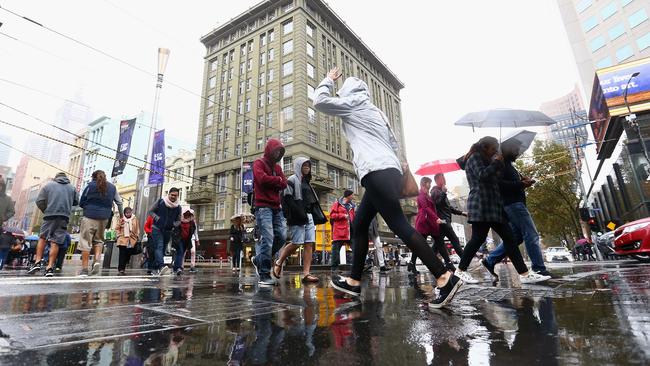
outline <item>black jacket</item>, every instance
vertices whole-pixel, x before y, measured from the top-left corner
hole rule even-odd
[[[233,245],[237,245],[241,246],[243,241],[243,230],[237,228],[233,225],[231,225],[230,232],[230,236],[231,244]]]
[[[520,173],[515,168],[512,161],[504,161],[504,166],[499,179],[499,186],[504,205],[508,205],[519,202],[526,203],[525,188],[522,182]]]
[[[452,214],[458,215],[462,215],[462,211],[459,210],[451,206],[447,196],[447,193],[437,186],[434,186],[431,191],[431,195],[432,199],[435,204],[436,208],[436,212],[439,218],[446,221],[447,223],[451,223]]]

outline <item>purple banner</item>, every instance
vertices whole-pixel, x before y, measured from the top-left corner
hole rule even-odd
[[[244,162],[242,166],[242,192],[247,194],[252,192],[253,190],[253,173],[252,166],[253,164],[249,162]]]
[[[136,121],[136,119],[132,119],[130,120],[124,120],[120,122],[120,132],[119,139],[116,156],[112,172],[111,177],[115,177],[122,174],[126,166],[129,155],[132,138]]]
[[[161,184],[164,182],[165,162],[165,149],[164,130],[160,130],[155,132],[151,160],[151,171],[149,177],[148,184]]]

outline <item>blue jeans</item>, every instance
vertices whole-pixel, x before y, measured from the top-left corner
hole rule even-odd
[[[171,237],[171,230],[164,231],[154,226],[152,229],[152,239],[149,245],[153,245],[152,250],[154,255],[149,258],[149,270],[158,270],[162,268],[164,264],[164,252],[166,244],[170,241]]]
[[[273,209],[265,207],[257,208],[255,215],[256,217],[256,223],[259,229],[260,238],[256,244],[256,254],[255,258],[258,269],[260,275],[270,275],[272,260],[272,250],[274,239],[283,244],[284,244],[286,236],[286,223],[281,209]]]
[[[546,271],[539,241],[539,235],[532,218],[526,206],[523,202],[517,202],[504,207],[517,243],[521,243],[523,239],[529,257],[531,259],[533,271]],[[505,258],[505,249],[503,243],[500,243],[495,250],[491,252],[487,259],[492,266]]]
[[[10,248],[6,248],[8,249],[0,249],[0,270],[3,269],[3,268],[6,263],[10,250]]]
[[[173,267],[174,271],[176,271],[183,268],[184,261],[185,257],[186,249],[191,247],[191,243],[190,242],[186,243],[182,240],[179,240],[178,247],[176,250],[176,258],[175,258]]]

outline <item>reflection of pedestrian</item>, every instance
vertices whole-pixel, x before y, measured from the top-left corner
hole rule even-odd
[[[374,245],[375,249],[375,255],[376,261],[381,273],[387,273],[390,269],[386,264],[386,257],[381,240],[379,232],[379,227],[377,217],[376,215],[375,217],[371,222],[368,233],[370,241],[372,241]]]
[[[124,275],[126,266],[134,252],[134,248],[139,239],[139,223],[137,217],[133,216],[133,210],[129,207],[124,208],[124,219],[119,222],[116,229],[117,235],[116,245],[118,246],[119,250],[118,275]]]

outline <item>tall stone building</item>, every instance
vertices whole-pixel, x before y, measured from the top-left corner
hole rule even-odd
[[[207,49],[204,66],[203,90],[194,175],[201,183],[195,182],[187,200],[197,208],[206,240],[225,238],[231,214],[249,209],[242,203],[241,184],[241,166],[260,157],[269,138],[280,138],[287,148],[283,164],[286,175],[293,173],[293,157],[308,156],[313,162],[314,187],[325,210],[348,188],[359,194],[360,185],[351,164],[352,152],[341,131],[340,120],[315,111],[312,106],[313,91],[333,66],[340,66],[344,77],[356,76],[367,82],[374,103],[387,114],[400,143],[404,145],[399,93],[404,85],[325,2],[317,0],[294,0],[290,1],[263,1],[200,39]]]

